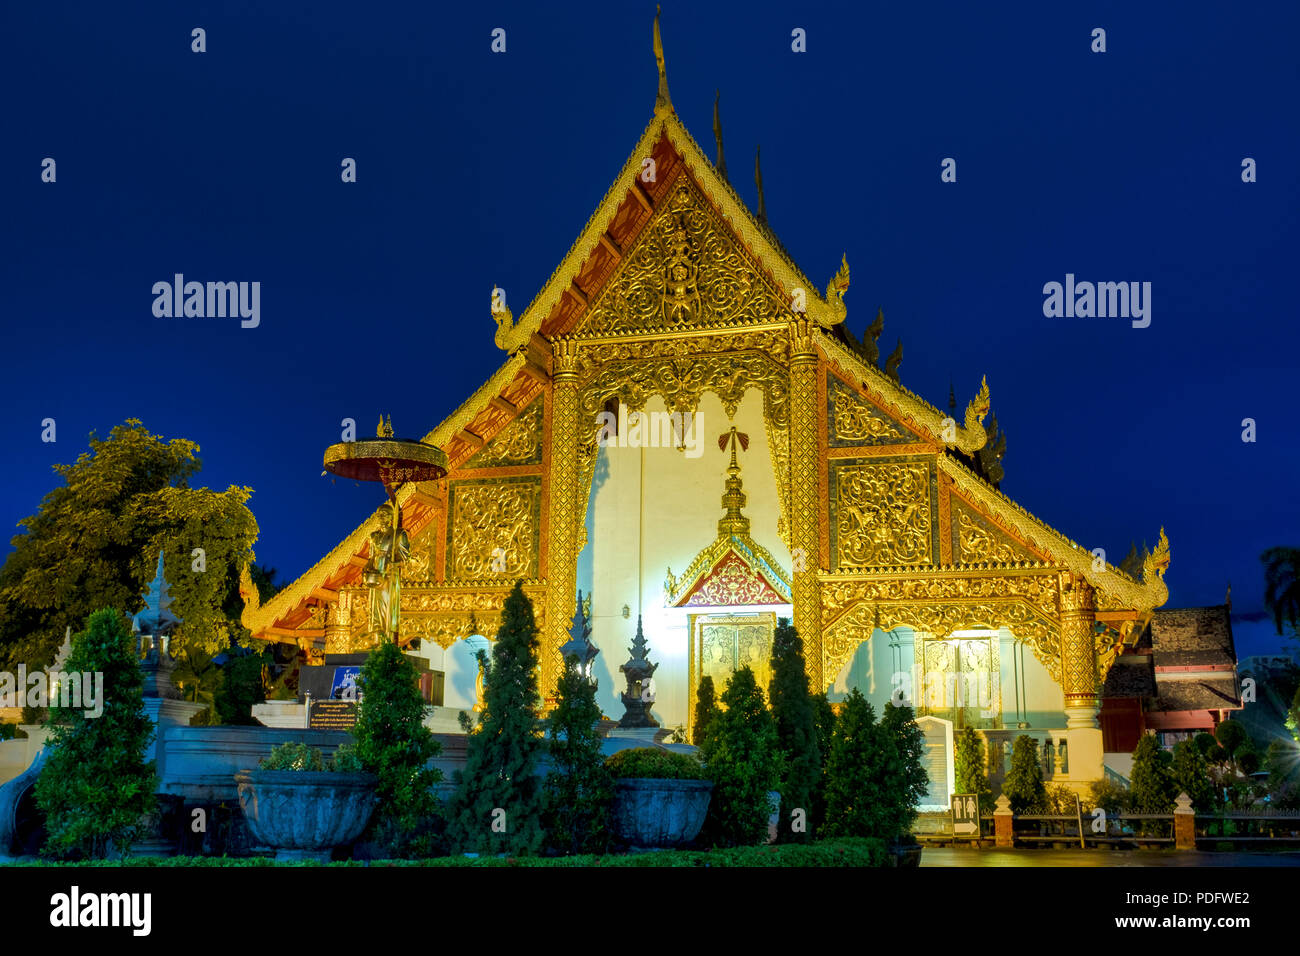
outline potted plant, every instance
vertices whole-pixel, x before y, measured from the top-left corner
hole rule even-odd
[[[258,770],[236,773],[240,806],[256,843],[276,850],[276,860],[329,859],[333,847],[353,842],[364,830],[376,805],[376,776],[361,771],[361,764],[351,744],[340,747],[331,761],[324,761],[320,751],[305,744],[289,742],[272,749],[271,755],[260,762]]]
[[[705,820],[714,783],[704,777],[704,769],[698,758],[656,747],[624,749],[607,759],[606,766],[615,780],[615,793],[612,810],[613,829],[621,840],[631,846],[642,848],[672,848],[688,843],[697,836]]]

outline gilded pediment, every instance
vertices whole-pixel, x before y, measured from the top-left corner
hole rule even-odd
[[[543,399],[539,396],[515,418],[503,427],[491,441],[467,460],[462,469],[482,469],[507,466],[540,464],[542,459],[543,413]]]
[[[954,496],[951,505],[952,556],[955,564],[1009,564],[1027,561],[1037,561],[1038,557],[1009,536],[979,512]]]
[[[679,175],[650,222],[646,225],[577,330],[582,335],[727,326],[771,321],[790,310],[784,294],[768,281],[736,237],[735,233],[723,222],[688,175]]]
[[[857,394],[835,376],[827,374],[828,444],[833,447],[910,444],[924,441],[919,435],[877,406]]]

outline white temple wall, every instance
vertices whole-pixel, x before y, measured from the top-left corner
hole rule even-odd
[[[625,684],[617,668],[627,661],[640,607],[651,660],[657,662],[654,715],[666,728],[686,724],[689,704],[687,612],[666,610],[663,584],[667,567],[680,576],[699,551],[715,541],[729,453],[718,450],[718,438],[732,426],[718,398],[709,392],[700,400],[700,433],[687,443],[700,450],[697,458],[671,447],[607,447],[600,449],[587,517],[588,542],[578,562],[578,587],[593,595],[593,641],[600,650],[593,670],[598,679],[598,702],[604,714],[616,720],[624,716],[620,696]],[[752,537],[788,569],[791,556],[777,534],[778,497],[762,413],[762,393],[751,388],[738,409],[734,425],[749,436],[749,450],[738,453]],[[663,400],[656,395],[647,402],[646,412],[667,412]],[[788,615],[789,607],[771,609]]]

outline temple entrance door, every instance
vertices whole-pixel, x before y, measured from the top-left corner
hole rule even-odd
[[[920,713],[951,721],[957,731],[963,728],[992,729],[1001,727],[998,642],[996,633],[984,631],[957,631],[944,638],[923,640],[922,653]]]
[[[690,689],[688,716],[688,730],[692,732],[697,691],[700,679],[707,676],[712,678],[717,696],[721,696],[734,671],[747,665],[753,672],[757,683],[766,696],[771,677],[770,659],[776,620],[775,612],[742,614],[693,614],[690,618],[691,645],[689,657]]]

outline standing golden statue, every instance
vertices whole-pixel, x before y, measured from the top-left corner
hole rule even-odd
[[[368,638],[375,643],[386,640],[400,643],[400,579],[402,566],[410,559],[410,539],[404,527],[396,491],[406,482],[434,481],[445,477],[448,467],[446,455],[441,449],[420,441],[394,438],[391,419],[381,416],[375,439],[340,443],[331,446],[325,451],[324,466],[330,472],[359,481],[378,481],[383,484],[389,500],[377,511],[378,525],[370,535],[369,556],[362,579],[370,589]]]

